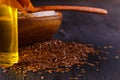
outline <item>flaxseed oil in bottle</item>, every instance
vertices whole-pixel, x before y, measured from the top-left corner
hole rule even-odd
[[[8,67],[13,65],[13,64],[18,62],[18,26],[17,22],[18,24],[17,19],[17,9],[4,4],[0,4],[0,67]]]

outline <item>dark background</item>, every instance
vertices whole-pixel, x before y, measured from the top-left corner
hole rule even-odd
[[[100,67],[100,72],[92,72],[91,68],[90,70],[89,68],[90,72],[88,75],[88,78],[85,78],[81,79],[80,77],[80,80],[120,80],[120,58],[116,59],[116,55],[118,58],[120,55],[120,17],[120,1],[118,0],[32,0],[32,1],[35,6],[46,5],[81,5],[95,7],[103,8],[107,10],[108,10],[109,13],[106,15],[102,15],[90,13],[86,13],[74,11],[61,11],[63,14],[63,21],[61,25],[59,30],[57,32],[53,37],[55,39],[60,39],[64,41],[73,41],[81,43],[88,43],[93,44],[97,47],[100,46],[102,47],[107,46],[111,46],[114,47],[110,49],[106,49],[104,50],[110,53],[109,55],[100,54],[103,56],[107,57],[109,59],[105,60],[102,60],[101,59],[99,69]],[[62,30],[66,31],[64,32],[60,31]],[[59,78],[55,79],[58,80],[59,80]]]
[[[63,14],[63,21],[60,27],[60,30],[55,34],[54,38],[70,41],[73,41],[85,43],[93,43],[101,45],[114,44],[118,44],[120,39],[119,36],[119,27],[120,19],[119,21],[120,13],[119,9],[120,7],[120,1],[116,0],[110,0],[112,1],[104,0],[99,1],[97,0],[32,0],[32,1],[35,6],[46,5],[78,5],[96,7],[103,8],[107,10],[108,10],[109,14],[107,15],[102,15],[90,13],[86,13],[75,11],[61,11]],[[64,29],[65,31],[63,34],[61,31],[61,29]]]

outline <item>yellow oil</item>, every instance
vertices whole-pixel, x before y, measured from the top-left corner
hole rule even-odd
[[[15,8],[13,8],[9,6],[2,4],[0,4],[0,67],[8,67],[13,65],[13,64],[18,62],[18,32],[17,17],[17,9]]]

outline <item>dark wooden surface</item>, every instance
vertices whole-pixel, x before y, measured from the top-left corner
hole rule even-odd
[[[60,39],[64,41],[73,41],[83,43],[91,43],[95,45],[97,49],[98,46],[104,47],[102,46],[111,46],[114,48],[106,49],[104,50],[108,52],[111,54],[100,54],[100,56],[106,57],[109,59],[103,60],[99,60],[100,64],[100,66],[96,67],[91,67],[87,65],[85,65],[83,66],[78,69],[74,66],[72,70],[70,72],[62,73],[54,73],[50,74],[43,71],[43,74],[41,75],[37,73],[39,72],[33,73],[35,72],[28,72],[26,77],[24,77],[22,73],[17,74],[14,74],[14,71],[10,71],[7,73],[3,73],[3,72],[0,68],[0,80],[41,80],[40,76],[45,76],[44,80],[69,80],[70,77],[75,78],[79,78],[79,80],[120,80],[120,37],[120,1],[118,0],[103,0],[99,1],[95,0],[85,0],[83,3],[83,0],[82,1],[82,2],[78,0],[75,1],[71,0],[65,0],[67,1],[61,0],[40,0],[42,1],[36,0],[32,0],[32,1],[36,6],[41,5],[57,5],[55,4],[64,5],[82,5],[93,6],[107,9],[109,12],[109,14],[107,15],[102,15],[87,13],[72,11],[61,11],[63,14],[63,21],[60,28],[53,37],[55,39]],[[78,74],[81,74],[81,69],[83,68],[87,70],[87,73],[83,74],[83,76],[78,76]],[[96,59],[92,57],[89,60],[94,62]],[[99,72],[95,70],[99,68]],[[90,2],[84,2],[86,1],[92,1]],[[60,31],[62,30],[66,31],[64,32]],[[117,55],[118,59],[116,57]]]

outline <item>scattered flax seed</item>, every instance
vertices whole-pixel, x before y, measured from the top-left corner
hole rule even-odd
[[[80,67],[77,67],[77,69],[80,69]]]
[[[98,67],[96,70],[97,71],[99,71]]]
[[[86,73],[86,70],[85,69],[81,69],[81,73]]]
[[[87,64],[94,67],[95,65],[96,64],[88,63]]]
[[[69,80],[78,80],[78,78],[69,78]]]
[[[42,72],[37,72],[40,74],[42,74]]]
[[[109,58],[103,57],[101,58],[104,60],[108,59]]]
[[[65,72],[69,72],[70,70],[70,68],[66,68],[65,71]]]
[[[74,80],[78,80],[77,76],[76,78],[75,76]]]
[[[37,43],[33,45],[24,47],[25,48],[20,48],[19,51],[19,62],[10,67],[12,69],[19,69],[19,68],[23,70],[30,71],[31,71],[31,70],[35,72],[39,70],[51,69],[55,69],[53,71],[60,72],[68,72],[70,69],[70,67],[76,64],[79,65],[84,65],[87,60],[89,59],[87,59],[90,54],[95,55],[97,55],[97,51],[94,50],[93,45],[82,44],[73,42],[64,42],[60,40],[49,40],[51,41],[47,41],[42,43]],[[67,68],[60,68],[62,67],[69,67]],[[50,73],[52,73],[52,71],[48,71]],[[85,72],[84,70],[81,72]],[[93,64],[89,64],[92,65],[93,67]]]
[[[99,65],[99,62],[95,62],[95,65]]]
[[[82,74],[78,74],[78,77],[83,77],[83,75]]]
[[[41,76],[41,79],[44,79],[44,76]]]
[[[105,46],[102,48],[107,49],[108,49],[108,46]]]
[[[111,45],[107,47],[112,48],[114,47]]]
[[[69,80],[74,80],[74,78],[69,78]]]
[[[3,69],[3,73],[6,73],[8,71],[5,69]]]
[[[63,72],[65,72],[65,68],[58,68],[54,71],[57,72],[65,73]]]
[[[37,72],[37,70],[35,69],[31,70],[34,72]]]
[[[54,71],[52,70],[46,70],[46,72],[51,73]]]
[[[115,56],[117,60],[119,57],[119,56]]]

